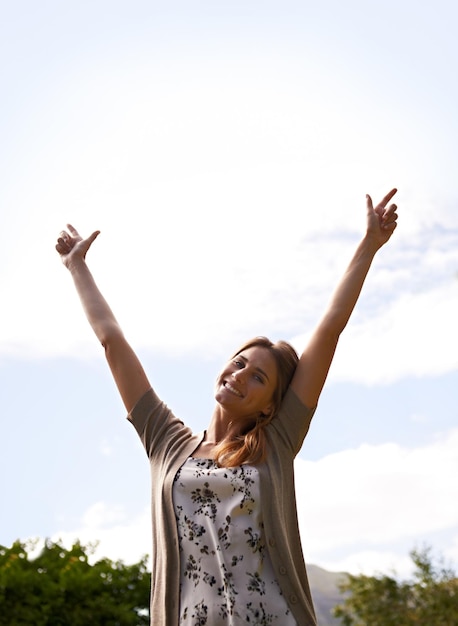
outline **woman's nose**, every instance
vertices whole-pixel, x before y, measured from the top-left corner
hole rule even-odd
[[[232,373],[232,377],[236,380],[243,380],[245,375],[244,370],[242,369],[238,369],[233,372]]]

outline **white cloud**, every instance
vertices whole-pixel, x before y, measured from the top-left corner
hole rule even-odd
[[[84,545],[96,545],[94,552],[91,557],[92,562],[100,558],[107,557],[113,560],[122,560],[127,563],[133,563],[138,561],[146,554],[151,554],[151,520],[149,507],[142,513],[132,517],[119,505],[109,505],[103,502],[97,502],[84,513],[79,527],[72,530],[63,530],[53,533],[52,537],[53,541],[61,540],[66,547],[70,547],[77,539]]]
[[[83,524],[83,528],[94,528],[96,529],[105,527],[110,524],[122,522],[125,518],[125,514],[121,507],[117,506],[113,507],[109,507],[103,502],[97,502],[84,513],[82,520]]]
[[[363,550],[350,553],[342,558],[325,558],[320,560],[320,567],[332,572],[346,572],[355,575],[361,574],[371,576],[382,574],[388,576],[394,574],[398,577],[405,579],[411,576],[413,569],[413,564],[411,559],[408,554],[402,554],[389,549],[381,550]]]
[[[413,449],[404,448],[396,444],[368,445],[327,456],[315,462],[296,459],[298,510],[308,560],[315,563],[326,563],[330,568],[349,567],[365,570],[383,570],[390,562],[404,572],[406,567],[405,554],[395,554],[392,546],[401,541],[411,543],[410,550],[431,533],[458,529],[457,491],[456,478],[458,471],[458,430],[453,430],[428,445]],[[343,549],[347,556],[341,557]]]
[[[458,318],[458,290],[455,283],[449,282],[422,293],[402,295],[373,317],[350,325],[343,335],[330,374],[330,380],[362,382],[368,384],[387,384],[405,377],[435,376],[458,369],[458,356],[455,348],[458,337],[456,322]]]

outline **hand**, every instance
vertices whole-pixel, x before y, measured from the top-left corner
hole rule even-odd
[[[94,231],[88,238],[83,239],[76,229],[71,225],[67,223],[68,232],[64,230],[61,232],[55,247],[60,256],[62,261],[67,268],[69,268],[70,264],[77,259],[84,260],[87,252],[96,238],[100,233],[100,231]]]
[[[374,209],[371,197],[368,195],[366,196],[367,204],[367,234],[376,244],[379,249],[382,246],[389,240],[397,225],[397,212],[396,214],[397,205],[393,203],[387,206],[398,190],[392,189],[381,201]]]

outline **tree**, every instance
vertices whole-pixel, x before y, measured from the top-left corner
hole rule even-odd
[[[455,626],[458,622],[458,579],[452,570],[443,566],[441,560],[437,566],[432,563],[431,549],[427,547],[422,550],[413,550],[410,554],[415,566],[413,577],[411,581],[399,581],[394,577],[383,575],[373,577],[348,575],[347,580],[340,585],[340,590],[346,597],[343,603],[335,608],[334,615],[339,618],[344,626]]]
[[[38,557],[30,558],[30,553],[35,546],[32,542],[24,543],[17,541],[9,548],[0,545],[0,625],[11,626],[29,625],[40,626],[138,626],[149,623],[149,601],[150,577],[146,566],[147,556],[134,565],[126,565],[121,561],[102,559],[91,565],[88,558],[93,552],[93,546],[84,546],[77,542],[68,550],[61,543],[47,540]]]

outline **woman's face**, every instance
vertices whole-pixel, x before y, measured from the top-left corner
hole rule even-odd
[[[262,414],[269,414],[272,408],[273,395],[276,388],[278,379],[276,362],[269,350],[260,346],[254,346],[241,352],[229,361],[217,379],[215,397],[216,401],[234,417],[257,417]]]

